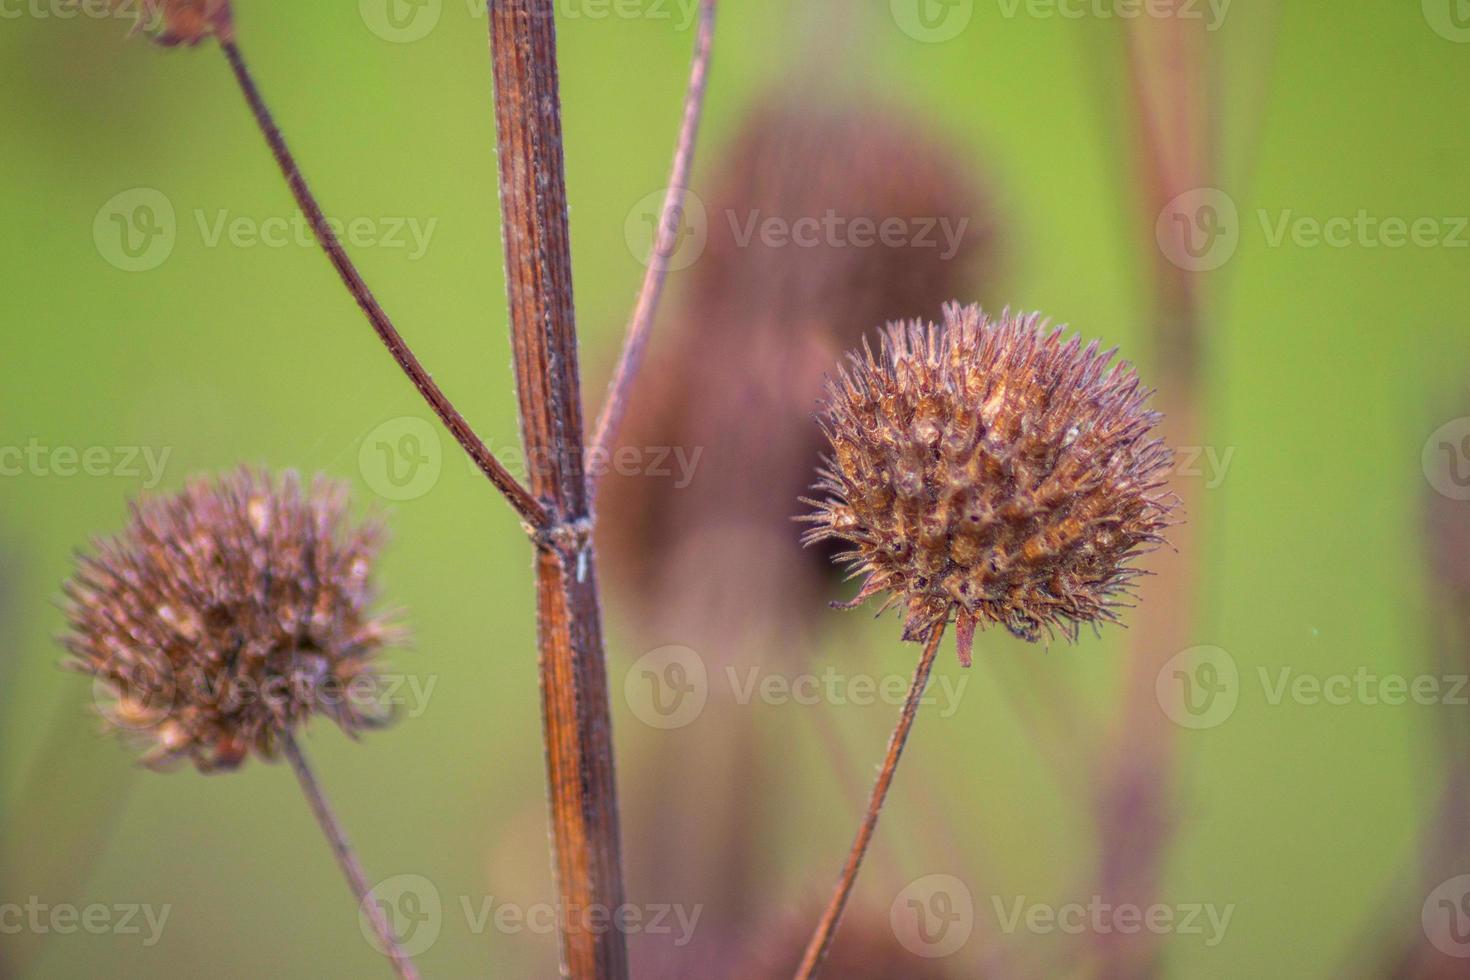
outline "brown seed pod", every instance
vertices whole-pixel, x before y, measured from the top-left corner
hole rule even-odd
[[[841,555],[866,582],[849,607],[888,592],[880,612],[899,603],[906,605],[905,639],[922,640],[936,624],[956,619],[962,663],[968,664],[976,625],[1001,624],[1031,642],[1057,631],[1075,641],[1079,624],[1111,620],[1138,571],[1128,561],[1161,542],[1175,502],[1164,488],[1171,452],[1149,434],[1159,417],[1144,407],[1149,394],[1127,363],[1109,364],[1113,353],[1047,328],[1037,315],[988,318],[975,306],[945,306],[943,327],[916,321],[888,325],[876,357],[867,345],[830,384],[822,425],[834,451],[816,488],[829,494],[806,519],[815,525],[803,538],[808,544],[836,537],[855,546]]]
[[[379,523],[348,524],[346,486],[318,478],[307,492],[292,471],[277,479],[265,472],[242,469],[215,480],[196,479],[177,495],[143,500],[132,507],[131,521],[118,537],[96,543],[96,553],[80,557],[78,572],[64,587],[69,630],[62,640],[71,655],[65,666],[94,677],[94,691],[108,728],[149,745],[143,763],[158,769],[188,758],[203,772],[238,766],[252,749],[267,759],[276,756],[280,735],[320,712],[350,733],[387,722],[374,659],[382,645],[402,638],[400,630],[368,611],[375,598],[370,569],[383,534]]]
[[[649,467],[632,475],[610,472],[599,500],[599,546],[607,553],[608,576],[646,638],[673,636],[719,658],[716,648],[742,646],[761,651],[809,649],[806,634],[825,623],[818,613],[835,588],[828,552],[802,548],[790,519],[792,499],[809,487],[824,440],[810,413],[832,363],[877,323],[918,313],[936,317],[944,297],[972,292],[996,276],[996,217],[982,180],[983,164],[909,110],[870,94],[838,105],[813,95],[792,96],[795,84],[757,101],[699,189],[707,216],[707,244],[690,267],[650,347],[649,361],[633,395],[621,445],[637,449]],[[765,237],[759,228],[810,228],[830,215],[846,221],[810,245]],[[849,231],[863,221],[906,230],[897,241],[885,236],[853,240]],[[658,459],[670,477],[649,474]]]

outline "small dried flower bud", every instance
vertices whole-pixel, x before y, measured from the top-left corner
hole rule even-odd
[[[1031,642],[1056,630],[1074,641],[1079,624],[1113,620],[1136,570],[1128,561],[1161,542],[1174,502],[1163,487],[1172,454],[1149,433],[1159,417],[1143,407],[1149,395],[1126,362],[1108,367],[1114,353],[1046,329],[1036,315],[988,318],[975,306],[946,305],[943,327],[916,321],[888,325],[876,358],[868,346],[830,384],[822,424],[833,450],[816,488],[829,494],[806,519],[815,525],[803,539],[808,543],[836,537],[855,546],[840,556],[867,578],[852,607],[882,592],[888,595],[879,612],[899,603],[906,605],[905,639],[923,639],[935,625],[956,619],[962,663],[968,665],[976,625],[1001,624]]]
[[[91,675],[108,728],[148,743],[144,764],[160,768],[188,758],[202,771],[236,767],[253,751],[273,759],[281,735],[320,712],[350,733],[387,722],[374,660],[382,645],[400,638],[400,631],[369,611],[375,596],[369,572],[383,533],[379,523],[348,524],[346,486],[318,478],[307,492],[293,471],[277,479],[267,473],[242,469],[215,480],[195,479],[178,495],[143,500],[133,506],[131,521],[118,537],[96,543],[96,554],[80,557],[78,573],[65,585],[69,668]]]
[[[146,31],[155,42],[164,46],[195,45],[207,37],[214,36],[224,42],[234,41],[232,14],[229,0],[113,0],[114,6],[119,8],[136,7],[138,14],[138,29]]]

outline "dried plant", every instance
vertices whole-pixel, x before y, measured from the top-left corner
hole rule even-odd
[[[834,893],[802,960],[798,978],[814,977],[824,962],[878,821],[948,623],[956,621],[961,664],[969,665],[976,626],[1000,622],[1028,641],[1055,627],[1074,638],[1078,624],[1115,620],[1117,599],[1134,573],[1127,564],[1143,550],[1157,545],[1171,520],[1172,501],[1162,489],[1171,454],[1150,432],[1159,417],[1143,408],[1148,395],[1127,365],[1108,366],[1113,354],[1045,329],[1037,317],[985,317],[976,306],[946,305],[943,327],[918,321],[889,325],[876,357],[868,345],[831,384],[823,421],[833,451],[818,487],[830,496],[806,502],[817,508],[808,542],[837,537],[855,545],[846,556],[867,579],[851,607],[886,592],[881,610],[897,603],[906,606],[905,639],[926,643],[865,813]]]
[[[148,0],[140,22],[165,46],[217,39],[253,118],[319,244],[381,341],[442,422],[519,516],[536,553],[537,616],[546,763],[563,971],[573,976],[613,980],[627,976],[626,936],[588,921],[586,910],[614,911],[623,908],[622,857],[592,518],[595,474],[585,473],[582,409],[573,304],[554,18],[549,0],[487,0],[509,307],[525,457],[537,461],[525,486],[501,464],[414,355],[355,267],[317,201],[256,85],[236,37],[228,0]],[[183,753],[207,769],[237,764],[251,746],[268,756],[278,749],[291,763],[344,872],[399,976],[416,975],[394,936],[290,729],[312,708],[289,698],[276,715],[236,714],[193,691],[160,726],[158,762]],[[656,249],[666,250],[690,168],[711,47],[716,0],[701,0],[695,57]],[[614,442],[663,287],[663,263],[651,262],[629,326],[629,339],[595,430],[593,453]],[[175,660],[135,652],[106,682],[118,690],[122,717],[137,714],[136,676]],[[245,668],[249,676],[267,679],[322,667],[316,648]],[[201,639],[233,624],[221,619],[193,622],[186,613],[208,605],[198,599],[184,609],[159,612],[161,637],[176,616]],[[176,518],[171,526],[149,529],[160,552],[182,544],[176,535],[194,527]],[[223,569],[218,586],[241,590],[251,584],[248,568]],[[105,607],[104,593],[79,580],[75,597]],[[248,617],[247,637],[263,644],[266,631]],[[357,728],[367,716],[339,713],[344,728]],[[149,586],[163,594],[173,581],[165,571]],[[99,640],[96,663],[107,664],[110,650]]]
[[[649,367],[630,399],[621,445],[669,451],[675,477],[609,473],[598,495],[598,541],[621,612],[637,644],[647,649],[677,638],[717,670],[804,664],[836,618],[822,615],[825,601],[838,595],[837,577],[822,547],[802,549],[791,501],[810,485],[824,440],[812,413],[834,362],[877,324],[919,310],[938,310],[941,297],[974,291],[976,280],[993,276],[994,218],[974,176],[977,164],[933,130],[877,99],[853,99],[840,104],[784,92],[759,99],[716,153],[710,177],[696,185],[706,213],[708,238],[698,260],[687,268],[648,351]],[[698,724],[658,739],[637,763],[638,792],[631,805],[630,875],[647,893],[704,904],[710,918],[739,923],[765,913],[768,901],[759,859],[780,814],[748,804],[753,787],[769,788],[782,772],[763,748],[759,720],[718,684]],[[797,228],[829,214],[942,229],[923,241],[875,241],[864,248],[824,237],[808,246],[745,237],[740,227],[753,218]],[[829,747],[841,741],[820,713],[809,713]],[[700,819],[688,819],[695,800]]]
[[[318,478],[308,491],[291,471],[278,478],[262,471],[242,469],[215,480],[194,479],[180,494],[143,500],[134,506],[130,523],[118,537],[98,542],[95,554],[80,557],[78,574],[66,585],[69,668],[94,676],[109,703],[103,714],[112,730],[148,741],[144,764],[161,769],[187,759],[202,771],[237,768],[252,751],[268,760],[278,757],[283,738],[316,714],[330,718],[350,735],[388,721],[378,698],[377,656],[383,646],[401,637],[399,627],[371,610],[376,595],[370,573],[383,531],[377,521],[353,526],[347,516],[347,487]]]
[[[1129,561],[1160,543],[1173,505],[1162,486],[1172,456],[1150,433],[1159,416],[1143,408],[1149,394],[1128,364],[1109,365],[1113,353],[1046,327],[1035,315],[988,318],[976,307],[946,306],[943,327],[916,321],[889,325],[876,356],[868,346],[832,384],[822,425],[834,452],[817,488],[829,496],[813,503],[808,544],[835,538],[854,545],[842,555],[865,581],[849,607],[886,595],[879,612],[897,604],[905,608],[905,638],[918,641],[952,618],[957,623],[961,663],[969,666],[975,627],[998,623],[1030,642],[1056,630],[1074,640],[1080,624],[1111,621],[1136,572]]]
[[[194,479],[180,494],[138,502],[123,534],[97,543],[95,555],[81,557],[77,575],[66,585],[70,668],[91,675],[108,728],[151,745],[142,761],[159,769],[187,759],[206,772],[237,768],[252,751],[266,759],[286,756],[362,908],[400,977],[417,976],[378,906],[370,901],[367,879],[295,738],[295,731],[316,713],[329,717],[350,734],[387,721],[378,701],[374,658],[382,646],[402,635],[389,619],[373,614],[372,564],[382,533],[378,523],[349,524],[346,487],[319,479],[305,492],[298,477],[243,469],[215,480]]]
[[[723,663],[740,656],[740,647],[796,654],[808,648],[824,599],[834,592],[828,552],[802,548],[790,518],[791,500],[808,486],[824,440],[811,415],[834,363],[878,324],[928,309],[937,315],[942,297],[970,293],[993,274],[996,231],[988,199],[976,185],[975,164],[932,130],[879,103],[858,108],[783,95],[758,101],[722,152],[703,194],[709,237],[649,355],[653,366],[630,402],[624,445],[674,447],[699,460],[685,484],[639,476],[607,477],[599,501],[599,540],[610,558],[610,578],[644,636],[676,635]],[[772,245],[739,229],[752,216],[793,226],[828,214],[950,229],[953,243],[934,247],[880,241],[862,248],[828,240],[809,247]],[[748,613],[761,608],[759,631]]]
[[[1117,618],[1139,554],[1160,542],[1174,507],[1161,482],[1170,454],[1150,433],[1157,420],[1132,369],[1027,317],[985,318],[976,307],[945,306],[941,323],[896,323],[832,384],[822,421],[785,438],[840,355],[878,322],[917,312],[950,293],[990,244],[990,229],[955,157],[928,149],[903,123],[840,112],[811,127],[804,113],[770,109],[739,146],[716,199],[747,200],[789,219],[840,207],[855,216],[965,218],[947,266],[909,251],[814,249],[797,261],[716,235],[690,291],[674,356],[711,370],[672,372],[685,386],[666,396],[655,417],[701,405],[696,437],[750,436],[752,418],[785,442],[768,492],[720,494],[738,479],[719,478],[666,526],[734,514],[776,534],[807,584],[826,581],[811,557],[798,555],[786,511],[808,477],[822,433],[832,445],[806,544],[845,542],[864,587],[853,605],[886,593],[882,607],[904,606],[906,639],[926,644],[842,878],[796,970],[809,978],[822,966],[869,844],[948,622],[956,622],[962,663],[969,665],[975,630],[996,623],[1031,641]],[[524,485],[500,463],[410,349],[335,235],[246,65],[227,0],[146,0],[143,19],[152,38],[165,46],[217,40],[267,146],[328,259],[396,363],[524,524],[534,555],[544,740],[563,974],[596,980],[628,977],[626,935],[590,924],[587,911],[611,914],[624,905],[620,825],[594,536],[599,471],[584,471],[584,459],[606,459],[617,445],[655,320],[691,167],[709,65],[715,0],[703,0],[689,85],[657,237],[602,412],[584,428],[573,298],[554,19],[550,0],[488,0],[510,326],[524,449],[534,465]],[[380,528],[349,523],[342,489],[245,470],[136,507],[129,528],[88,557],[68,589],[71,666],[92,675],[106,694],[112,727],[143,736],[150,766],[189,760],[205,772],[236,767],[250,754],[289,760],[356,896],[399,976],[415,977],[295,737],[313,714],[328,716],[350,734],[383,721],[375,701],[320,697],[375,678],[375,654],[397,636],[391,621],[373,612],[370,570]],[[865,932],[834,968],[849,976],[922,973]],[[757,384],[771,396],[755,416],[723,409]],[[784,940],[778,958],[751,970],[783,969],[797,948]],[[229,695],[238,687],[282,694],[241,701]]]
[[[155,42],[165,46],[194,46],[210,36],[225,42],[233,41],[233,20],[230,0],[110,0],[114,8],[135,11],[137,15],[137,29],[147,32]]]

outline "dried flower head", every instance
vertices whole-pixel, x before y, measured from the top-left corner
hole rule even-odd
[[[918,321],[888,325],[876,358],[868,345],[830,385],[822,425],[834,451],[816,488],[830,494],[806,520],[815,523],[804,540],[843,539],[855,547],[841,556],[867,579],[851,607],[886,591],[881,611],[900,603],[906,606],[905,638],[918,640],[952,617],[957,621],[961,661],[968,665],[976,625],[1003,624],[1019,637],[1034,641],[1057,630],[1074,640],[1079,624],[1111,620],[1137,570],[1128,561],[1161,541],[1174,503],[1163,487],[1172,456],[1159,440],[1148,437],[1159,416],[1143,408],[1149,394],[1127,363],[1109,364],[1113,353],[1047,328],[1036,315],[988,318],[975,306],[946,305],[943,327]]]
[[[214,36],[225,42],[234,40],[232,14],[229,0],[112,0],[115,8],[137,10],[137,29],[148,33],[155,42],[165,46],[196,45],[207,37]]]
[[[265,472],[242,469],[214,480],[196,479],[177,495],[147,499],[133,505],[130,523],[118,537],[96,543],[96,554],[80,557],[78,571],[66,587],[68,668],[92,675],[100,709],[110,728],[150,744],[144,763],[157,768],[188,758],[202,771],[236,767],[252,750],[273,759],[281,736],[317,712],[329,717],[350,734],[385,723],[374,659],[383,644],[401,638],[398,629],[369,611],[375,596],[369,573],[383,533],[379,523],[349,524],[346,486],[318,478],[307,492],[293,471],[276,478]]]
[[[836,104],[818,95],[791,96],[813,86],[789,84],[755,102],[700,191],[708,215],[759,216],[762,227],[805,228],[835,218],[909,230],[907,235],[849,239],[849,223],[801,245],[710,219],[707,240],[653,338],[648,363],[632,398],[622,445],[639,448],[648,466],[631,475],[609,472],[599,499],[598,545],[609,554],[609,577],[647,639],[674,634],[716,659],[811,649],[802,636],[831,624],[816,613],[835,590],[829,550],[801,549],[790,502],[808,487],[824,440],[810,413],[832,363],[875,323],[919,313],[937,317],[942,298],[972,291],[993,277],[997,238],[994,211],[978,175],[984,165],[910,110],[869,92]]]

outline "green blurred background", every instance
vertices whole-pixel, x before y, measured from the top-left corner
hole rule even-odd
[[[1217,179],[1241,210],[1239,250],[1209,281],[1207,443],[1234,456],[1205,504],[1201,643],[1228,650],[1243,677],[1238,709],[1216,728],[1181,732],[1181,819],[1161,898],[1236,907],[1224,942],[1166,937],[1168,977],[1334,976],[1384,908],[1384,889],[1414,868],[1418,831],[1442,780],[1428,737],[1438,707],[1269,703],[1256,672],[1421,674],[1429,634],[1418,508],[1428,489],[1420,452],[1433,429],[1470,409],[1454,398],[1470,384],[1470,248],[1461,247],[1273,246],[1256,215],[1447,217],[1470,214],[1470,45],[1419,5],[1235,2],[1212,39],[1222,53],[1223,167]],[[5,333],[0,445],[166,449],[161,488],[246,460],[342,476],[391,513],[393,539],[380,569],[387,595],[410,610],[416,642],[393,662],[434,689],[422,714],[356,745],[319,723],[308,745],[372,875],[422,874],[445,899],[443,930],[420,960],[425,976],[554,976],[552,937],[468,928],[458,899],[535,903],[550,898],[528,551],[518,524],[445,436],[424,444],[441,472],[412,500],[384,500],[363,442],[381,425],[430,417],[312,246],[210,246],[198,221],[293,215],[290,199],[215,47],[167,52],[125,37],[124,19],[60,18],[45,4],[0,0],[0,203]],[[0,785],[6,845],[62,870],[45,902],[172,905],[156,945],[125,935],[46,935],[26,976],[369,976],[385,974],[287,770],[255,762],[226,777],[135,774],[127,750],[95,736],[87,682],[57,669],[58,593],[74,547],[120,526],[144,473],[61,477],[29,467],[0,479],[0,542],[5,590],[0,616]],[[835,89],[859,82],[934,124],[965,149],[996,199],[1005,261],[986,291],[1122,346],[1150,377],[1147,280],[1114,20],[1044,16],[981,0],[956,36],[927,44],[902,31],[886,0],[850,4],[727,0],[722,8],[698,176],[753,101],[817,61]],[[354,247],[362,271],[427,366],[493,446],[515,444],[484,11],[446,0],[424,37],[385,39],[379,4],[238,0],[238,34],[268,99],[330,214],[435,221],[427,248]],[[919,720],[906,773],[924,794],[896,792],[877,844],[905,874],[952,873],[969,884],[982,925],[963,958],[998,930],[991,895],[1060,904],[1090,867],[1090,783],[1050,768],[988,659],[1010,658],[1030,699],[1063,684],[1095,720],[1111,717],[1126,633],[1043,652],[987,635],[957,712]],[[617,8],[576,0],[558,5],[577,303],[588,395],[596,403],[643,268],[624,231],[630,208],[665,184],[693,38],[687,0],[644,0]],[[781,834],[765,852],[773,906],[818,899],[830,885],[855,820],[808,714],[827,711],[855,759],[877,761],[894,710],[879,706],[757,706],[766,749],[784,761]],[[118,193],[157,190],[177,212],[175,245],[154,269],[123,271],[93,228]],[[610,659],[624,798],[661,777],[637,760],[660,734],[639,723],[620,694],[627,666],[643,653],[611,607]],[[819,653],[819,666],[855,658],[905,675],[912,658],[891,621],[862,621]],[[1418,897],[1397,918],[1414,927]]]

